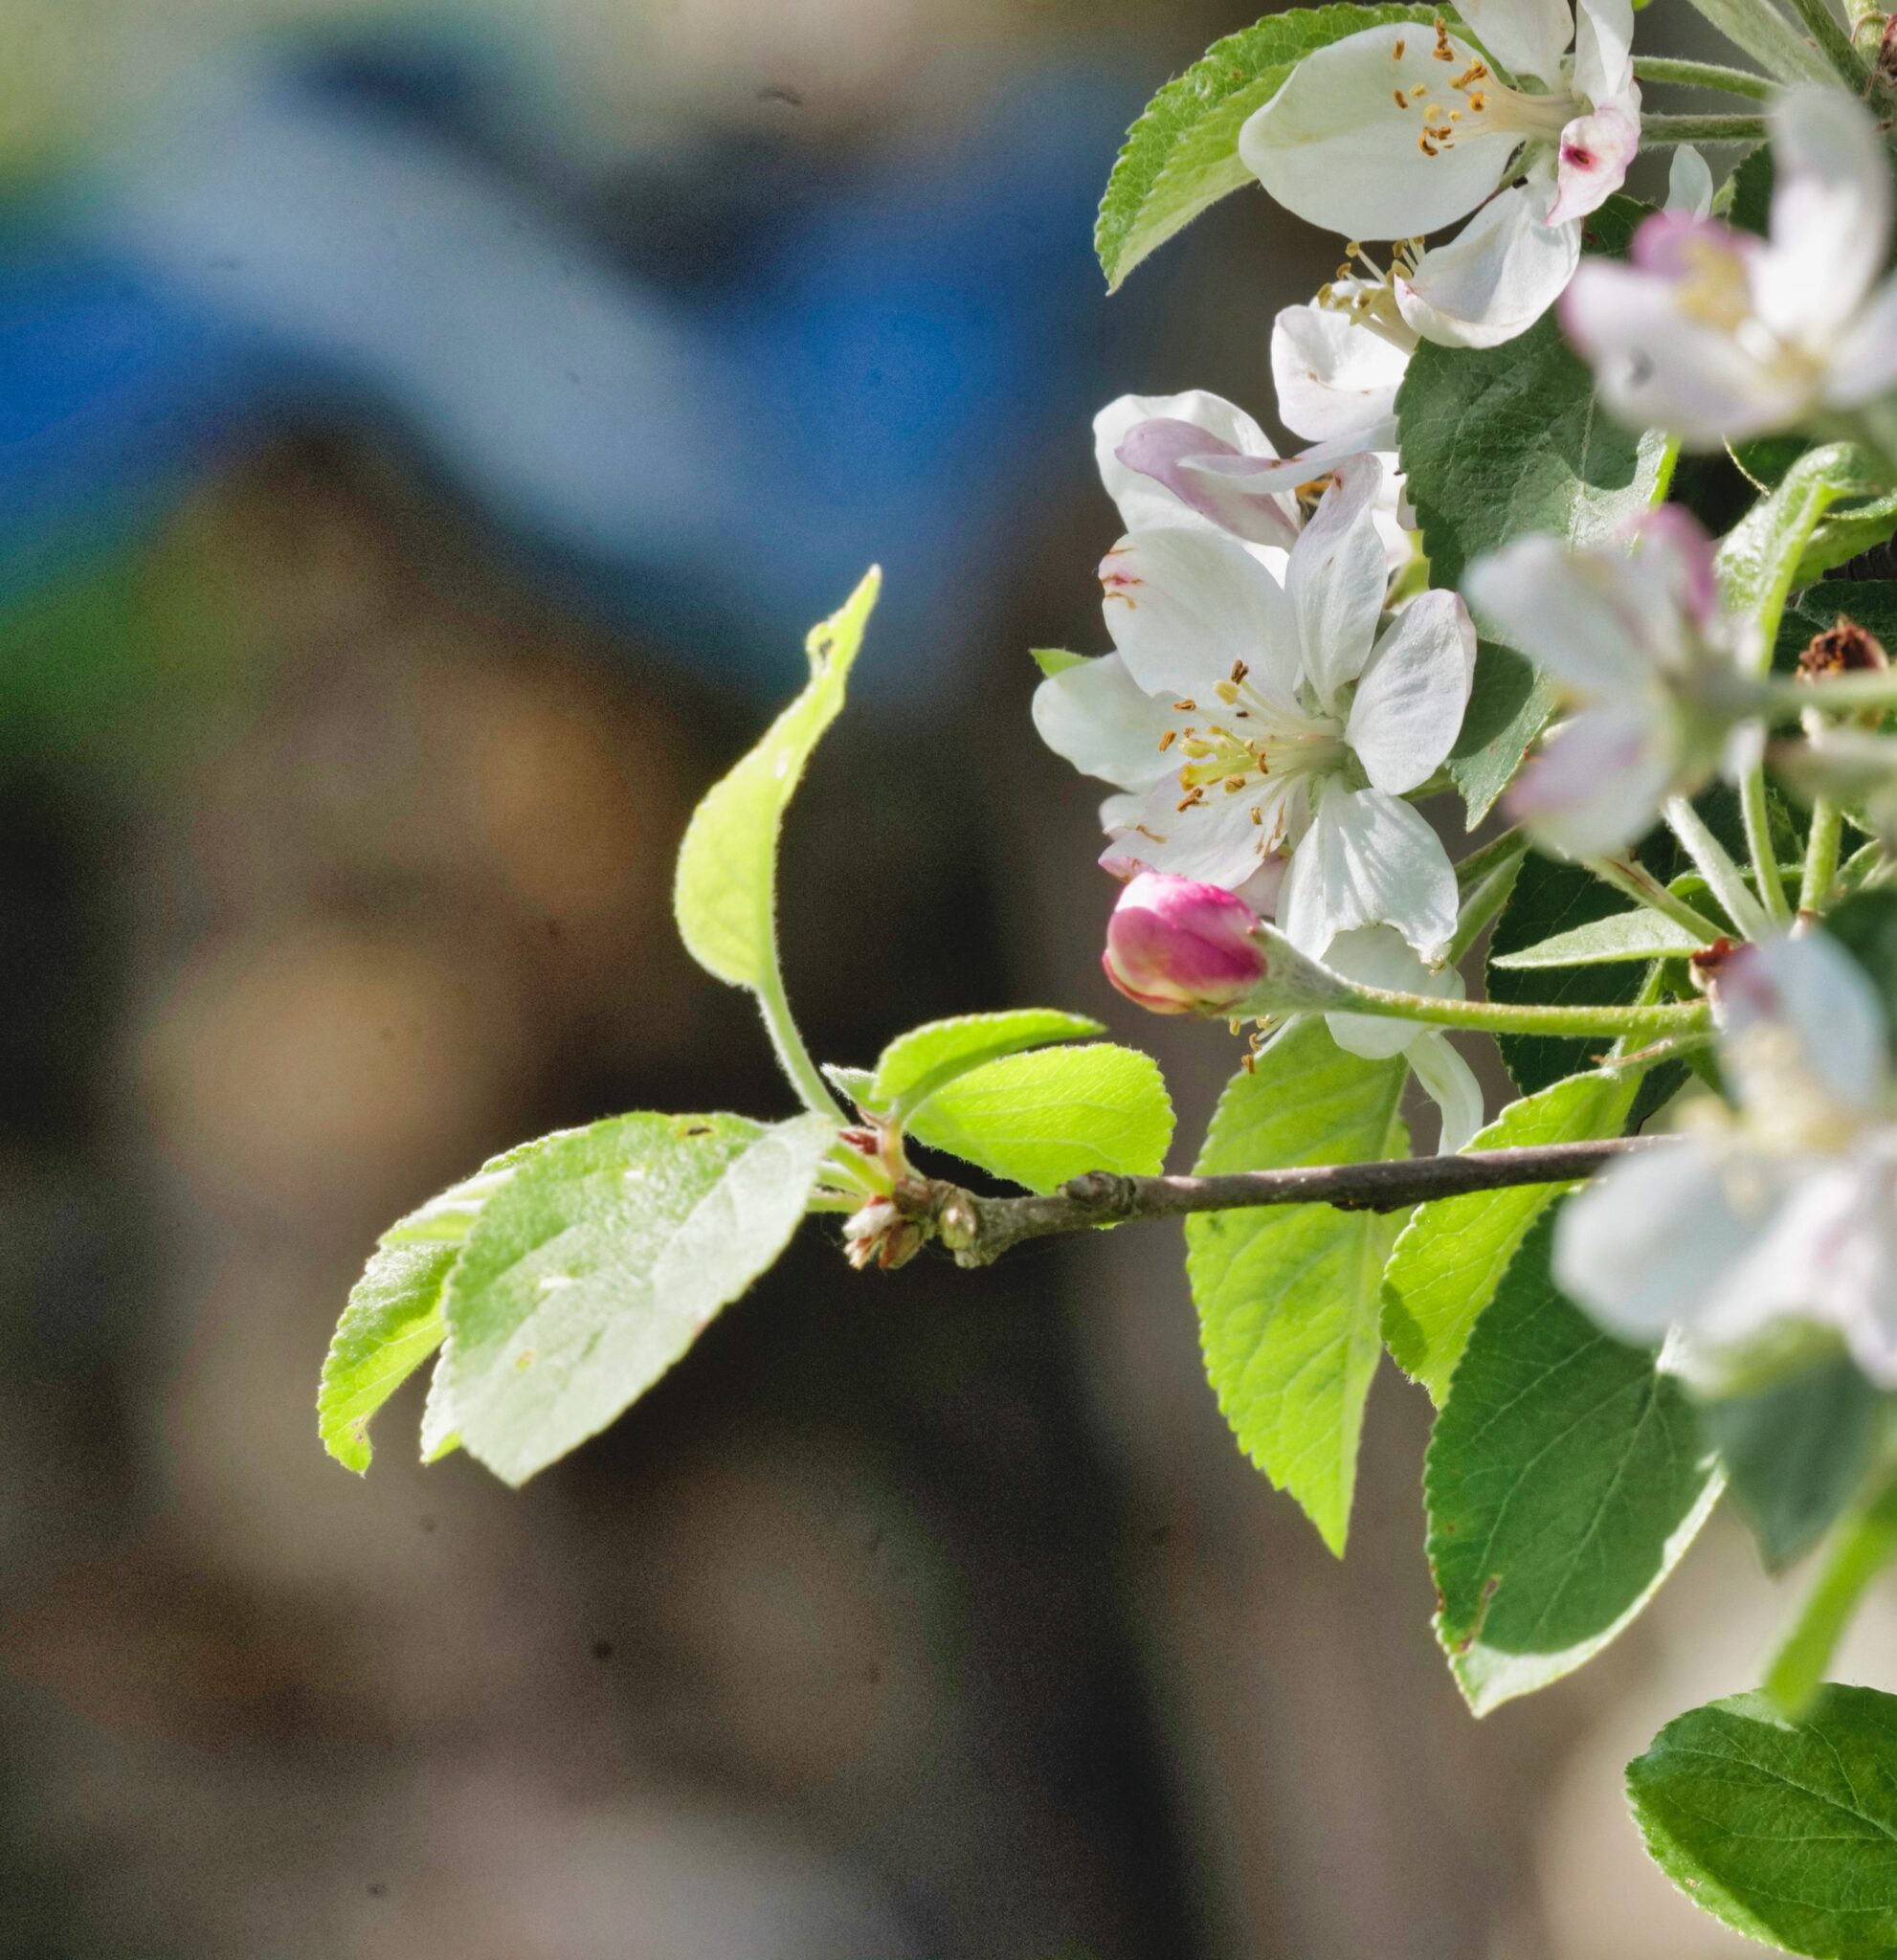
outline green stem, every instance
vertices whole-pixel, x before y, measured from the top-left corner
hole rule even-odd
[[[1745,939],[1756,940],[1770,935],[1769,917],[1747,885],[1736,864],[1686,798],[1676,796],[1667,800],[1663,812],[1665,820],[1703,876],[1711,894]]]
[[[1882,670],[1850,673],[1808,681],[1784,679],[1768,679],[1761,684],[1757,698],[1760,711],[1774,721],[1795,721],[1809,709],[1837,714],[1859,708],[1897,709],[1897,667]]]
[[[1466,890],[1506,863],[1517,861],[1526,854],[1529,844],[1528,833],[1518,825],[1505,831],[1456,863],[1455,870],[1459,885]]]
[[[1662,914],[1693,935],[1704,946],[1712,946],[1721,935],[1719,926],[1640,866],[1616,859],[1597,858],[1586,860],[1586,868],[1616,889]]]
[[[809,1054],[791,1013],[778,960],[773,956],[754,991],[777,1058],[809,1111],[835,1119],[841,1105]]]
[[[1836,801],[1821,794],[1813,800],[1798,902],[1799,911],[1815,915],[1824,910],[1838,876],[1842,829],[1842,812]]]
[[[1710,1024],[1710,1009],[1698,1003],[1639,1006],[1562,1006],[1459,1000],[1359,987],[1343,1009],[1350,1013],[1426,1023],[1438,1027],[1490,1033],[1571,1036],[1626,1036],[1639,1041],[1696,1031]]]
[[[1750,768],[1740,781],[1741,810],[1755,884],[1767,917],[1779,929],[1789,928],[1794,914],[1785,894],[1772,840],[1769,810],[1763,764]]]
[[[1636,78],[1644,82],[1686,86],[1719,91],[1764,101],[1774,93],[1774,84],[1766,78],[1750,72],[1717,64],[1658,56],[1636,56],[1633,64]]]
[[[1808,1708],[1825,1676],[1836,1649],[1870,1583],[1897,1553],[1897,1479],[1893,1479],[1864,1510],[1842,1522],[1834,1533],[1820,1571],[1793,1626],[1770,1664],[1764,1682],[1765,1692],[1788,1720],[1796,1720]]]
[[[1854,92],[1862,93],[1868,85],[1869,70],[1845,29],[1831,11],[1826,0],[1793,0],[1794,7],[1817,44],[1836,72]]]
[[[1827,81],[1833,78],[1827,64],[1768,0],[1691,0],[1691,4],[1721,34],[1751,56],[1774,78],[1785,83],[1797,80]]]
[[[1753,144],[1765,141],[1768,130],[1764,117],[1756,115],[1733,114],[1726,115],[1662,115],[1641,117],[1640,139],[1642,148],[1681,145]]]

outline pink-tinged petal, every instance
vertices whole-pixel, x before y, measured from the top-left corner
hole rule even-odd
[[[1542,220],[1550,187],[1533,180],[1494,196],[1451,243],[1426,251],[1411,276],[1398,275],[1394,289],[1405,321],[1424,338],[1440,345],[1487,348],[1511,340],[1531,326],[1565,291],[1580,260],[1580,225],[1551,226]]]
[[[1735,338],[1683,307],[1675,279],[1596,258],[1584,260],[1560,301],[1560,319],[1567,335],[1594,368],[1597,390],[1617,418],[1633,427],[1663,427],[1690,447],[1705,448],[1770,431],[1798,419],[1810,390],[1795,376],[1769,369],[1741,348]],[[1642,238],[1657,224],[1672,222],[1664,212],[1642,229]]]
[[[1182,502],[1217,526],[1247,542],[1290,548],[1299,534],[1293,494],[1306,476],[1297,462],[1244,455],[1189,423],[1172,418],[1153,418],[1135,425],[1119,447],[1118,458],[1129,469],[1163,485]]]
[[[1498,61],[1517,78],[1530,77],[1552,86],[1560,78],[1563,56],[1576,30],[1570,0],[1467,0],[1459,10],[1473,33],[1480,37]]]
[[[1439,953],[1453,935],[1457,920],[1457,892],[1453,867],[1433,829],[1414,807],[1373,789],[1353,792],[1334,784],[1323,793],[1309,830],[1294,851],[1281,896],[1281,920],[1286,935],[1304,951],[1327,945],[1339,933],[1375,923],[1393,925],[1427,958]]]
[[[1855,409],[1897,388],[1897,276],[1881,285],[1835,346],[1826,395],[1829,405]]]
[[[1298,63],[1272,100],[1251,116],[1239,133],[1240,159],[1279,203],[1319,228],[1358,238],[1402,238],[1439,230],[1470,212],[1498,186],[1520,142],[1520,134],[1458,123],[1451,144],[1431,143],[1435,155],[1421,149],[1428,129],[1448,127],[1436,106],[1438,89],[1478,58],[1466,43],[1451,38],[1446,42],[1457,67],[1433,59],[1434,36],[1426,26],[1385,26],[1367,29],[1314,51]],[[1411,93],[1420,83],[1431,92],[1419,99]]]
[[[1634,526],[1635,553],[1631,562],[1640,584],[1655,587],[1662,595],[1661,607],[1642,605],[1638,609],[1655,651],[1671,650],[1676,637],[1669,630],[1669,620],[1654,616],[1660,611],[1683,618],[1703,636],[1710,634],[1723,613],[1718,597],[1716,550],[1713,540],[1695,517],[1681,505],[1664,503],[1644,514]]]
[[[1194,701],[1228,677],[1236,661],[1243,661],[1260,684],[1289,700],[1298,676],[1296,624],[1282,588],[1239,542],[1210,528],[1146,530],[1125,538],[1101,565],[1105,621],[1134,682],[1148,693]]]
[[[1789,90],[1770,114],[1775,169],[1769,248],[1759,256],[1753,283],[1758,315],[1774,332],[1795,340],[1820,341],[1836,331],[1859,310],[1885,264],[1890,237],[1892,189],[1889,161],[1871,118],[1854,99],[1838,89],[1810,86]]]
[[[1866,975],[1832,938],[1821,931],[1741,948],[1718,972],[1716,1002],[1721,1030],[1721,1059],[1746,1107],[1768,1120],[1793,1121],[1814,1094],[1867,1117],[1878,1112],[1889,1076],[1888,1043],[1879,997]]]
[[[1129,791],[1144,790],[1176,768],[1160,747],[1161,738],[1177,725],[1170,702],[1148,695],[1133,682],[1118,655],[1081,662],[1039,683],[1033,698],[1032,712],[1036,729],[1046,746],[1082,771]]]
[[[1244,902],[1227,890],[1189,879],[1146,873],[1134,878],[1122,893],[1109,922],[1103,965],[1113,987],[1147,1009],[1163,1013],[1219,1013],[1231,1008],[1263,981],[1269,966],[1258,933],[1259,918]]]
[[[1541,843],[1573,860],[1621,852],[1654,825],[1662,800],[1674,786],[1677,745],[1668,705],[1656,702],[1589,708],[1552,731],[1508,791],[1505,805],[1511,820],[1527,824]]]
[[[1277,455],[1273,444],[1252,416],[1224,399],[1204,390],[1155,397],[1124,394],[1099,412],[1094,420],[1095,456],[1103,483],[1118,507],[1126,531],[1166,526],[1195,526],[1208,523],[1162,484],[1132,470],[1119,459],[1119,447],[1137,424],[1156,418],[1183,421],[1201,429],[1213,441],[1242,454],[1270,457]]]
[[[1375,459],[1365,455],[1341,467],[1289,556],[1284,588],[1295,614],[1303,668],[1326,711],[1338,712],[1342,689],[1360,676],[1373,647],[1388,583],[1387,555],[1371,509],[1383,474]]]
[[[1640,146],[1639,120],[1618,108],[1603,108],[1570,122],[1562,131],[1557,150],[1558,195],[1545,221],[1552,227],[1592,214],[1623,184],[1628,168]]]
[[[1613,699],[1650,687],[1653,678],[1636,590],[1625,558],[1617,552],[1576,552],[1552,534],[1531,533],[1478,559],[1464,575],[1463,590],[1482,630],[1524,655],[1573,694]]]
[[[1395,401],[1414,346],[1398,345],[1385,332],[1366,324],[1349,304],[1357,290],[1354,281],[1340,281],[1329,290],[1338,303],[1288,306],[1276,315],[1271,339],[1271,364],[1280,417],[1299,435],[1315,442],[1344,441],[1362,451],[1395,447]]]
[[[1345,739],[1360,761],[1373,787],[1397,796],[1417,789],[1446,761],[1460,732],[1471,689],[1477,647],[1476,634],[1462,600],[1452,591],[1431,590],[1418,595],[1400,613],[1377,644],[1358,686],[1346,725]]]

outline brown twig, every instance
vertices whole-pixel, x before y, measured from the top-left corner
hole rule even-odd
[[[1518,1186],[1571,1183],[1587,1177],[1617,1157],[1670,1147],[1670,1139],[1635,1137],[1419,1158],[1200,1176],[1122,1176],[1099,1171],[1077,1177],[1051,1194],[1017,1197],[982,1196],[945,1181],[910,1179],[898,1186],[892,1199],[900,1213],[941,1240],[962,1267],[982,1267],[1027,1239],[1137,1219],[1280,1205],[1325,1203],[1337,1209],[1392,1212],[1432,1200]]]

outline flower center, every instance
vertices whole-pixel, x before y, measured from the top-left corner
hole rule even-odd
[[[1178,813],[1213,806],[1216,798],[1248,796],[1251,821],[1261,832],[1261,850],[1276,849],[1297,822],[1293,805],[1312,777],[1336,771],[1350,760],[1341,724],[1333,717],[1312,714],[1265,693],[1248,681],[1249,667],[1239,660],[1228,678],[1216,683],[1213,702],[1184,698],[1172,703],[1182,724],[1160,737],[1160,747],[1180,757]]]
[[[1466,59],[1452,46],[1444,19],[1437,17],[1434,43],[1423,56],[1423,37],[1399,36],[1392,51],[1398,72],[1392,91],[1396,106],[1418,119],[1417,145],[1425,156],[1436,157],[1470,134],[1513,134],[1526,140],[1557,141],[1563,127],[1583,106],[1573,95],[1529,95],[1499,82],[1480,56]],[[1422,59],[1459,69],[1452,78],[1417,66]]]
[[[1392,248],[1392,266],[1386,273],[1357,240],[1350,240],[1345,247],[1347,257],[1338,267],[1332,280],[1318,290],[1315,303],[1326,310],[1347,314],[1353,323],[1369,330],[1405,355],[1414,352],[1419,338],[1416,330],[1402,318],[1393,286],[1396,277],[1413,280],[1425,245],[1420,236],[1397,241]]]

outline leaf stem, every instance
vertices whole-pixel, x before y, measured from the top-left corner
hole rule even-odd
[[[1596,858],[1585,861],[1588,869],[1606,883],[1672,921],[1693,935],[1703,946],[1712,946],[1721,935],[1719,926],[1639,864],[1618,859]]]
[[[1745,939],[1757,940],[1770,934],[1770,922],[1763,907],[1746,884],[1740,869],[1685,797],[1670,797],[1663,809],[1665,820],[1703,876],[1711,894]]]
[[[807,1050],[790,1009],[779,960],[774,945],[765,972],[759,976],[753,991],[777,1058],[809,1111],[835,1119],[842,1106]]]
[[[1794,912],[1786,897],[1773,843],[1763,763],[1756,763],[1746,770],[1739,785],[1741,811],[1755,884],[1766,914],[1773,925],[1782,930],[1790,927]]]
[[[1768,126],[1763,116],[1747,114],[1689,115],[1643,116],[1640,129],[1642,148],[1690,144],[1701,145],[1757,143],[1765,141]]]
[[[1822,1567],[1792,1627],[1769,1665],[1764,1682],[1765,1692],[1788,1720],[1795,1720],[1807,1709],[1825,1677],[1836,1649],[1870,1583],[1897,1553],[1897,1477],[1893,1477],[1865,1508],[1840,1524],[1833,1535]]]
[[[1637,79],[1646,82],[1710,89],[1760,100],[1770,100],[1775,86],[1769,78],[1751,72],[1717,64],[1662,56],[1636,56],[1633,65]]]
[[[1897,707],[1897,667],[1876,671],[1863,671],[1814,679],[1771,679],[1761,682],[1758,695],[1759,710],[1774,721],[1797,720],[1805,710],[1819,709],[1831,714],[1861,708],[1887,710]]]
[[[1826,907],[1838,875],[1842,831],[1842,813],[1840,806],[1831,796],[1819,795],[1813,800],[1798,902],[1800,913],[1820,914]]]
[[[985,1266],[1023,1240],[1127,1221],[1271,1206],[1323,1203],[1346,1210],[1395,1212],[1437,1198],[1527,1185],[1573,1183],[1621,1156],[1679,1147],[1675,1139],[1634,1137],[1506,1148],[1473,1153],[1196,1176],[1122,1176],[1098,1171],[1075,1178],[1051,1194],[1011,1198],[984,1197],[943,1181],[913,1179],[898,1186],[892,1197],[898,1209],[934,1232],[964,1267]]]

